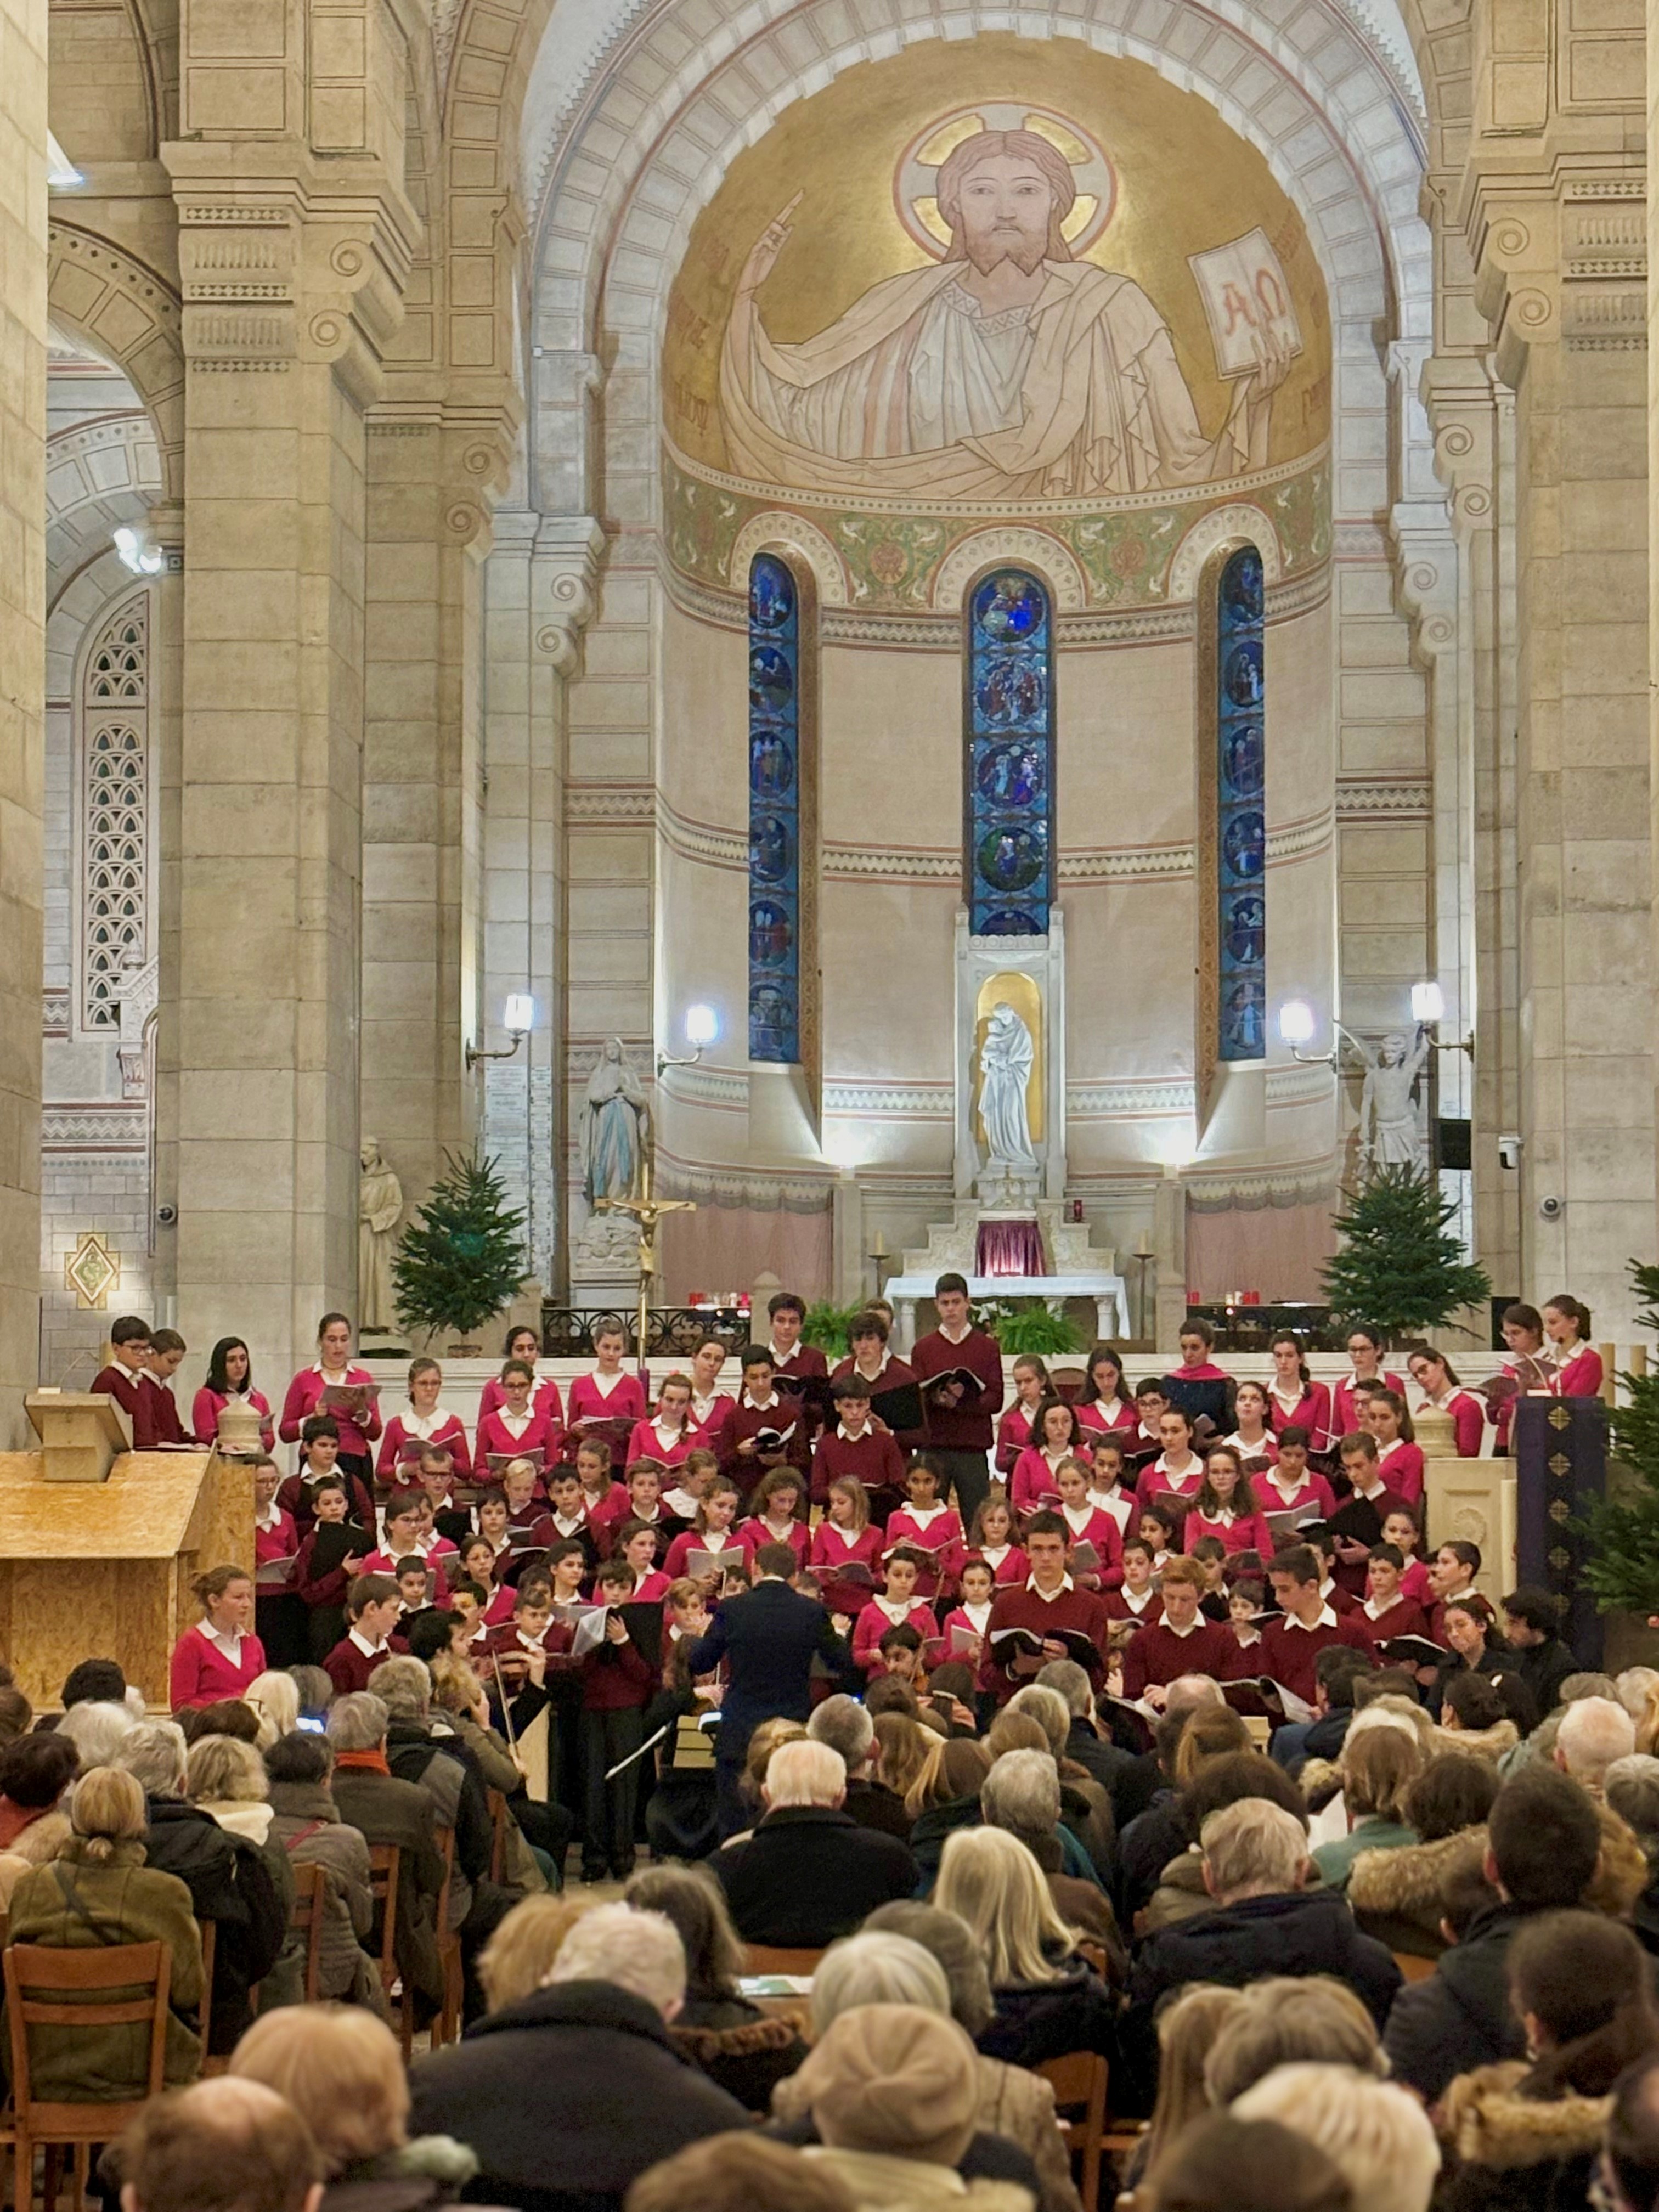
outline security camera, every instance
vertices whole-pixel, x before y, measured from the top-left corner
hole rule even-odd
[[[1500,1135],[1498,1146],[1500,1165],[1507,1170],[1517,1170],[1520,1166],[1523,1139],[1518,1133],[1508,1133]]]
[[[1538,1200],[1538,1210],[1541,1218],[1547,1221],[1555,1221],[1560,1218],[1564,1211],[1564,1202],[1558,1195],[1545,1195]]]
[[[156,1208],[156,1218],[159,1224],[166,1228],[176,1225],[179,1218],[177,1206],[167,1202]]]

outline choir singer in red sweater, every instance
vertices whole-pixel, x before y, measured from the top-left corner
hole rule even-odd
[[[990,1487],[989,1455],[994,1443],[994,1419],[1005,1402],[1000,1347],[994,1338],[973,1325],[969,1318],[968,1285],[961,1274],[949,1272],[937,1279],[934,1297],[939,1328],[916,1341],[908,1363],[924,1393],[929,1445],[942,1464],[942,1497],[954,1485],[962,1526],[969,1527]],[[979,1383],[976,1391],[959,1382],[928,1390],[927,1381],[957,1368],[966,1370]]]
[[[1049,1662],[1069,1657],[1083,1664],[1097,1688],[1103,1679],[1109,1614],[1099,1595],[1077,1589],[1066,1568],[1069,1532],[1060,1514],[1043,1510],[1032,1517],[1023,1539],[1031,1570],[1025,1583],[1006,1587],[997,1595],[987,1625],[979,1686],[994,1691],[1000,1705]],[[1038,1650],[1017,1638],[999,1643],[999,1631],[1024,1631],[1042,1642]]]

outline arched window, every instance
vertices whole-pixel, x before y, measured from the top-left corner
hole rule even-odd
[[[1042,936],[1048,933],[1054,890],[1053,820],[1054,701],[1052,612],[1048,593],[1036,576],[1018,569],[998,569],[983,577],[969,592],[964,713],[968,824],[965,863],[971,933],[976,936]]]
[[[142,589],[108,616],[86,656],[82,677],[79,819],[82,1026],[88,1030],[119,1031],[122,993],[149,957],[149,784],[148,709],[148,592]]]
[[[749,741],[750,806],[749,991],[749,1051],[754,1061],[794,1063],[802,1060],[803,922],[801,866],[804,821],[803,613],[801,588],[793,569],[777,554],[757,554],[750,574]]]
[[[1217,1057],[1226,1062],[1258,1060],[1266,1055],[1266,1006],[1264,580],[1261,555],[1249,544],[1231,555],[1219,577],[1216,608],[1216,854]]]

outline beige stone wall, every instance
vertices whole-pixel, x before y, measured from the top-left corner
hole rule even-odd
[[[23,1442],[22,1395],[36,1379],[39,1314],[40,1021],[43,941],[41,850],[44,646],[46,276],[46,11],[44,0],[0,0],[0,263],[7,276],[0,307],[0,433],[6,458],[0,493],[6,553],[0,563],[0,1443]]]

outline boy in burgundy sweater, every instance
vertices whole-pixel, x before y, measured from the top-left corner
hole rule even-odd
[[[775,1388],[772,1353],[765,1347],[750,1344],[742,1355],[743,1386],[737,1400],[726,1411],[715,1447],[722,1471],[737,1484],[744,1504],[763,1475],[778,1467],[790,1465],[803,1475],[803,1489],[809,1469],[808,1424],[801,1400],[780,1394]],[[769,1430],[783,1438],[782,1443],[763,1449],[757,1440]]]
[[[1263,1624],[1260,1645],[1251,1649],[1259,1664],[1254,1670],[1287,1688],[1311,1706],[1316,1704],[1316,1663],[1320,1651],[1334,1644],[1347,1644],[1370,1656],[1375,1648],[1361,1613],[1340,1619],[1322,1597],[1318,1553],[1306,1545],[1293,1547],[1273,1559],[1267,1576],[1281,1615]]]
[[[374,1671],[390,1656],[408,1651],[406,1640],[392,1632],[402,1615],[402,1601],[398,1585],[392,1576],[363,1573],[356,1577],[345,1602],[347,1632],[322,1662],[338,1695],[370,1690]]]
[[[968,1286],[964,1277],[951,1272],[938,1278],[933,1296],[939,1327],[917,1340],[908,1363],[923,1391],[930,1446],[941,1462],[945,1486],[955,1486],[959,1516],[967,1528],[990,1488],[988,1455],[994,1443],[994,1418],[1003,1407],[1005,1395],[1000,1347],[994,1339],[969,1322]],[[981,1386],[975,1395],[957,1383],[929,1392],[927,1380],[958,1367],[969,1370]]]
[[[1024,1540],[1031,1571],[1027,1582],[1003,1588],[996,1596],[988,1624],[979,1672],[979,1687],[993,1692],[1000,1705],[1051,1660],[1073,1657],[1082,1662],[1097,1688],[1103,1678],[1110,1616],[1099,1595],[1075,1588],[1066,1565],[1069,1532],[1060,1515],[1043,1510],[1032,1517]],[[1044,1639],[1042,1650],[1034,1653],[1015,1644],[996,1645],[998,1631],[1023,1628]],[[1092,1650],[1092,1656],[1055,1640],[1055,1631],[1086,1637]]]
[[[146,1380],[150,1352],[150,1327],[137,1316],[119,1316],[112,1326],[110,1338],[114,1358],[94,1378],[90,1388],[94,1393],[110,1395],[128,1416],[132,1426],[132,1449],[140,1450],[152,1449],[157,1440],[154,1426],[155,1399],[153,1388]]]
[[[1229,1623],[1207,1620],[1200,1609],[1206,1585],[1202,1567],[1191,1558],[1175,1556],[1165,1562],[1161,1578],[1163,1619],[1139,1629],[1130,1640],[1122,1662],[1123,1696],[1127,1699],[1143,1698],[1155,1708],[1162,1708],[1168,1686],[1182,1675],[1206,1674],[1220,1680],[1237,1662],[1238,1644]]]
[[[607,1782],[607,1771],[638,1749],[643,1741],[644,1714],[654,1689],[653,1669],[631,1638],[626,1621],[613,1609],[607,1618],[604,1641],[582,1660],[582,1721],[586,1808],[583,1859],[584,1881],[626,1880],[634,1868],[635,1808],[641,1761]],[[596,1601],[612,1609],[635,1601],[634,1569],[623,1557],[604,1561],[596,1577]]]
[[[826,1504],[831,1483],[843,1475],[856,1478],[865,1487],[872,1523],[883,1527],[903,1498],[905,1455],[890,1431],[873,1426],[870,1412],[871,1388],[864,1377],[849,1371],[834,1383],[834,1400],[837,1421],[822,1433],[814,1453],[811,1492],[813,1504]]]

